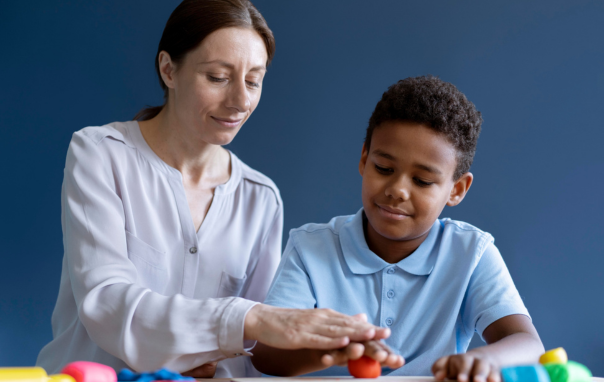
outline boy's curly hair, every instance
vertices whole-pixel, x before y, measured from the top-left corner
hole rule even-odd
[[[456,149],[457,153],[457,163],[454,177],[455,181],[463,174],[468,172],[473,161],[478,138],[483,120],[481,114],[469,100],[453,85],[433,76],[422,76],[408,78],[401,80],[389,87],[376,106],[369,121],[365,139],[365,146],[369,151],[373,130],[383,123],[389,121],[409,121],[422,124],[446,136]]]

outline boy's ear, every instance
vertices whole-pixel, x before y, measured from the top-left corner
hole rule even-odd
[[[473,173],[467,172],[462,175],[454,184],[446,204],[448,206],[455,206],[459,204],[464,198],[470,188],[473,181]]]
[[[359,164],[359,172],[361,176],[363,176],[368,154],[365,143],[363,143],[362,149],[362,153]]]

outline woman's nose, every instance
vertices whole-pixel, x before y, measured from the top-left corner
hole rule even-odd
[[[241,81],[236,81],[232,82],[228,92],[227,101],[226,107],[230,108],[235,109],[239,112],[246,112],[250,107],[250,102],[249,93],[246,86],[245,80]]]

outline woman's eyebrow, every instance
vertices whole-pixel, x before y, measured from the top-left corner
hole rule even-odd
[[[197,64],[200,65],[217,64],[221,66],[225,67],[232,70],[236,67],[232,64],[224,61],[218,60],[212,60],[214,61],[201,62]],[[266,66],[262,65],[260,66],[256,66],[251,68],[249,71],[266,71]]]

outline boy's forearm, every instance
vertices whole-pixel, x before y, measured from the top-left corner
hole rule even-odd
[[[539,357],[545,350],[539,337],[531,333],[519,332],[505,337],[498,341],[491,344],[473,349],[467,352],[467,354],[473,354],[485,356],[501,367],[520,364],[533,363],[538,363]]]
[[[291,350],[286,350],[274,348],[258,343],[252,351],[254,355],[250,358],[256,369],[265,374],[276,376],[295,376],[321,370],[325,368],[321,361],[321,357],[326,352],[322,350],[307,349]]]

